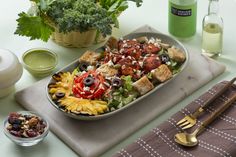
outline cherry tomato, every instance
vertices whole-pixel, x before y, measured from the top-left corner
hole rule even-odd
[[[144,53],[158,54],[157,53],[159,50],[160,52],[160,47],[153,45],[155,44],[150,43],[149,44],[145,44],[143,45]]]
[[[154,69],[155,69],[161,65],[161,62],[158,56],[156,55],[152,55],[154,56],[146,57],[145,58],[143,62],[143,69],[145,73],[147,73]]]

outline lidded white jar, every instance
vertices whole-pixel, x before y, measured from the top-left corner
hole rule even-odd
[[[15,54],[14,55],[11,51],[3,49],[0,49],[0,98],[5,96],[11,93],[14,88],[15,83],[19,80],[22,75],[23,69],[23,68]]]

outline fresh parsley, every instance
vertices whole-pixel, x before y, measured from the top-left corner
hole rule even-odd
[[[37,16],[30,16],[27,14],[23,12],[19,14],[19,18],[17,19],[18,25],[16,30],[15,33],[16,34],[23,36],[31,37],[30,38],[30,40],[39,39],[44,40],[42,41],[47,41],[51,34],[54,30],[53,28],[44,23],[43,19]]]

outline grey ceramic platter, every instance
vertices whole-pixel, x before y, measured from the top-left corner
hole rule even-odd
[[[62,112],[67,116],[80,120],[97,120],[107,118],[115,114],[119,114],[119,112],[120,112],[127,109],[127,108],[132,106],[139,102],[140,100],[144,99],[150,95],[151,94],[155,92],[159,89],[162,88],[171,81],[175,79],[186,67],[188,63],[189,59],[189,55],[187,49],[183,46],[184,45],[175,39],[167,35],[159,33],[145,32],[141,33],[134,33],[124,36],[123,39],[131,39],[140,37],[145,36],[148,38],[154,37],[152,38],[157,38],[161,39],[162,42],[165,43],[169,44],[181,49],[185,54],[186,55],[186,59],[184,63],[182,65],[179,72],[172,77],[172,78],[165,82],[158,85],[152,90],[144,95],[139,97],[135,100],[128,104],[122,107],[121,108],[111,112],[108,112],[104,114],[93,116],[82,115],[66,112],[62,109],[56,104],[53,101],[48,93],[48,87],[46,87],[46,91],[48,99],[53,106],[61,112]],[[70,64],[63,68],[59,71],[57,72],[64,72],[68,71],[71,72],[78,66],[79,60],[80,59],[77,59]],[[48,84],[52,83],[55,81],[51,78]],[[99,47],[96,51],[99,53],[102,49],[100,48]]]

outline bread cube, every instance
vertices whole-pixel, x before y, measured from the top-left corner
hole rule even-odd
[[[149,80],[147,77],[148,76],[144,76],[137,81],[133,83],[133,87],[138,91],[140,95],[144,95],[145,94],[154,88],[154,86]]]
[[[96,71],[105,77],[110,77],[115,76],[118,72],[117,68],[116,70],[112,65],[109,65],[109,63],[105,63],[107,64],[102,64]]]
[[[148,43],[148,38],[146,36],[142,36],[135,39],[140,43]]]
[[[106,45],[109,46],[110,49],[118,49],[118,40],[114,37],[110,37],[107,42]]]
[[[86,51],[79,59],[80,62],[84,62],[89,64],[90,65],[96,65],[97,60],[100,58],[100,53],[97,53],[93,51]]]
[[[163,64],[159,66],[159,67],[152,71],[152,75],[154,79],[158,80],[160,82],[164,82],[172,77],[172,73],[168,67],[167,65]]]
[[[186,57],[183,51],[178,48],[171,47],[173,48],[168,48],[168,54],[171,59],[177,62],[184,62],[186,58]]]

